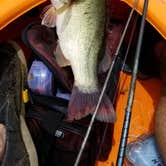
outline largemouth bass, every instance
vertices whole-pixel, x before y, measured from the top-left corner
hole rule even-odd
[[[105,29],[105,0],[77,0],[73,1],[69,0],[54,0],[52,2],[53,6],[49,9],[48,9],[44,15],[42,23],[50,27],[56,26],[57,33],[59,40],[59,44],[63,54],[70,63],[74,76],[74,83],[72,91],[71,99],[68,108],[68,119],[72,121],[74,119],[78,120],[94,112],[94,110],[99,98],[100,92],[97,75],[98,59],[101,49],[103,45],[103,41]],[[111,102],[107,95],[105,94],[96,117],[98,120],[106,122],[114,122],[116,118],[115,117],[115,113]]]

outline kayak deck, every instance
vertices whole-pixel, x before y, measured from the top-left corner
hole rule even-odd
[[[142,135],[150,134],[154,133],[153,132],[154,112],[157,105],[160,94],[160,80],[152,78],[153,79],[143,80],[137,80],[136,87],[134,102],[132,112],[131,120],[128,139],[128,143],[133,141],[135,140]],[[131,76],[127,74],[121,72],[120,77],[120,84],[118,92],[116,107],[117,121],[114,126],[113,139],[112,144],[112,148],[107,161],[103,162],[99,162],[95,165],[97,166],[115,166],[118,154],[118,150],[120,142],[121,133],[124,119],[126,105],[127,103],[128,94],[130,83]],[[127,166],[126,162],[124,165]]]

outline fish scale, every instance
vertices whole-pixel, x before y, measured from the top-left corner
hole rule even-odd
[[[97,71],[98,61],[98,57],[103,46],[104,41],[105,27],[105,0],[68,0],[67,4],[66,4],[59,0],[54,0],[53,6],[46,12],[42,21],[42,24],[53,28],[56,24],[56,29],[59,40],[59,47],[61,50],[66,59],[70,62],[73,71],[74,77],[74,83],[71,96],[71,99],[68,106],[68,121],[78,120],[88,115],[93,113],[99,98],[101,90],[99,89],[98,82]],[[105,93],[96,117],[96,119],[106,122],[114,122],[116,119],[116,117],[113,106],[108,96]],[[62,12],[54,15],[51,13],[57,13],[65,8]],[[56,9],[57,11],[51,12]],[[64,6],[68,6],[66,9]]]
[[[97,70],[97,61],[100,49],[102,44],[104,32],[105,22],[104,24],[105,18],[105,4],[103,0],[87,0],[85,1],[79,1],[73,4],[70,10],[71,16],[68,23],[65,28],[63,32],[61,32],[62,27],[57,27],[57,33],[60,40],[59,41],[65,57],[71,62],[71,66],[73,70],[75,78],[75,84],[81,88],[79,89],[86,89],[94,91],[97,87],[97,76],[96,78]],[[67,13],[63,13],[62,17],[57,18],[57,25],[65,15]]]

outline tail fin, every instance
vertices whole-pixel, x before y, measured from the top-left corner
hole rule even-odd
[[[99,98],[100,92],[86,93],[81,92],[77,87],[74,87],[72,91],[72,94],[70,102],[68,108],[68,119],[69,121],[78,120],[90,114],[93,114]],[[100,105],[96,118],[97,119],[104,122],[110,122],[108,123],[115,122],[116,118],[116,117],[113,106],[108,96],[104,95],[103,99]]]

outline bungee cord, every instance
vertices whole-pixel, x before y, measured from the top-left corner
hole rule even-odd
[[[125,117],[123,125],[122,133],[121,138],[118,155],[116,166],[123,166],[125,153],[127,142],[128,135],[130,123],[132,110],[133,102],[134,98],[134,94],[136,85],[136,81],[137,77],[138,69],[140,54],[142,43],[144,31],[145,23],[146,19],[146,15],[148,6],[148,0],[145,0],[144,3],[144,5],[142,17],[140,29],[138,39],[135,56],[134,62],[134,66],[131,79],[129,92],[127,104],[125,113]]]
[[[105,81],[100,95],[94,112],[92,117],[88,128],[85,136],[83,141],[79,152],[77,156],[76,160],[74,164],[74,166],[78,166],[79,163],[83,152],[87,141],[91,131],[95,118],[97,114],[97,112],[100,106],[102,99],[107,87],[112,71],[118,56],[123,42],[130,22],[136,7],[138,0],[135,0],[130,13],[124,29],[117,48],[114,56],[110,67],[108,71],[107,76]]]

